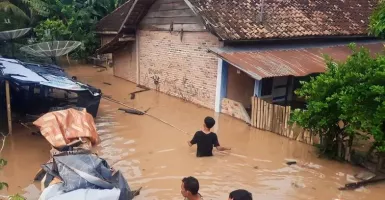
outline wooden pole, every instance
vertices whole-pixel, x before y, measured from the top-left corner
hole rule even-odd
[[[9,81],[7,81],[5,82],[6,92],[6,96],[7,112],[8,124],[9,134],[12,135],[12,121],[11,110],[10,93]]]

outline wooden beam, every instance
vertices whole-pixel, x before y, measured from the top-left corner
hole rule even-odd
[[[164,3],[160,5],[158,10],[160,11],[177,10],[186,9],[190,9],[186,3],[182,0],[183,1],[176,2]]]
[[[124,27],[125,24],[132,12],[136,5],[138,1],[139,0],[135,0],[130,9],[123,22],[120,28],[119,29],[118,33],[120,33]]]
[[[97,31],[94,33],[105,35],[115,35],[119,33],[115,31],[114,31]]]
[[[195,17],[195,15],[191,9],[189,8],[186,9],[176,10],[160,11],[148,13],[146,17],[149,18],[154,18],[161,17],[159,18],[166,17]]]
[[[137,32],[135,36],[136,36],[135,50],[136,62],[136,69],[138,70],[136,70],[137,85],[138,85],[142,84],[140,82],[140,68],[139,53],[139,47],[140,49],[139,40],[139,33]]]
[[[119,38],[120,43],[121,42],[128,41],[135,41],[135,37],[123,37]]]
[[[202,26],[203,28],[203,25],[200,20],[196,17],[195,16],[191,17],[190,16],[188,17],[166,17],[150,18],[145,17],[141,22],[142,25],[150,24],[159,25],[169,24],[168,25],[172,23],[177,24],[198,24]]]
[[[7,81],[5,82],[6,96],[7,111],[8,125],[9,134],[12,135],[12,120],[11,109],[10,92],[9,81]]]
[[[123,29],[134,29],[137,27],[133,25],[125,25],[124,24]]]
[[[184,32],[203,32],[207,31],[203,25],[193,24],[173,24],[173,31],[175,31],[177,32],[182,30],[182,27]],[[170,31],[170,24],[166,25],[141,25],[140,28],[141,30],[145,30],[162,31]]]
[[[162,4],[174,3],[178,3],[182,1],[180,0],[158,0],[157,3]]]

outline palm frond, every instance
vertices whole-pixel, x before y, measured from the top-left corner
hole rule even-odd
[[[15,5],[8,1],[1,1],[0,4],[0,10],[11,13],[15,16],[17,16],[27,20],[30,21],[30,17],[21,9]]]
[[[25,4],[29,5],[30,9],[34,11],[39,15],[47,17],[50,13],[49,5],[45,2],[41,0],[22,0]]]

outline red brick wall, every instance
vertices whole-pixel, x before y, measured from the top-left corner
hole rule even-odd
[[[116,76],[130,81],[136,83],[136,61],[135,46],[135,42],[124,47],[124,49],[121,49],[113,53],[113,59],[114,65],[113,63],[114,75]]]
[[[139,41],[140,83],[141,84],[160,91],[209,108],[214,108],[216,88],[216,83],[218,59],[214,54],[206,52],[209,47],[217,47],[221,44],[216,37],[207,32],[184,32],[181,38],[180,32],[156,31],[142,31],[138,31],[139,37]]]

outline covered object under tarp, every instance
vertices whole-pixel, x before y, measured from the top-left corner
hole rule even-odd
[[[61,110],[48,113],[42,116],[34,122],[44,137],[52,146],[50,159],[47,163],[42,165],[42,168],[36,176],[34,181],[41,181],[42,193],[39,200],[87,199],[92,200],[102,199],[121,200],[130,200],[134,197],[126,180],[121,173],[121,172],[110,167],[106,161],[91,152],[92,147],[100,143],[100,139],[92,116],[84,110],[71,109]]]
[[[103,199],[130,200],[133,198],[130,187],[120,171],[111,170],[111,168],[105,160],[84,150],[62,152],[53,156],[53,163],[48,163],[42,166],[43,170],[47,173],[46,182],[45,186],[48,186],[43,192],[40,198],[42,200],[57,199],[55,200],[68,199],[69,197],[80,196],[84,197],[81,199]],[[60,177],[61,182],[57,184],[49,184],[55,177]],[[109,198],[101,198],[103,195]]]
[[[81,83],[75,79],[68,76],[60,67],[53,65],[44,65],[18,61],[20,60],[0,58],[0,132],[8,133],[7,120],[6,114],[5,97],[5,82],[8,81],[10,86],[11,103],[13,118],[16,117],[22,121],[27,120],[32,116],[39,116],[52,110],[58,107],[79,107],[86,108],[87,112],[96,117],[101,97],[101,91],[89,85]],[[35,117],[29,121],[35,120]]]

